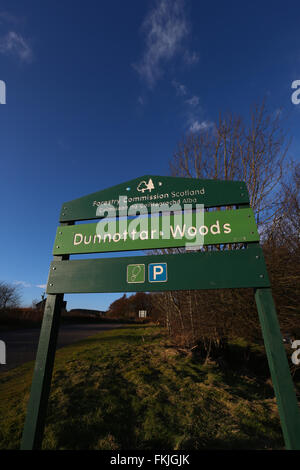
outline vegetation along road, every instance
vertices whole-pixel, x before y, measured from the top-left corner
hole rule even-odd
[[[40,328],[32,328],[26,329],[0,332],[0,339],[6,343],[6,365],[0,364],[0,372],[4,372],[24,363],[35,359],[38,343],[40,331]],[[59,331],[57,349],[93,335],[99,332],[117,328],[124,327],[124,325],[114,323],[100,324],[69,324],[61,325]]]

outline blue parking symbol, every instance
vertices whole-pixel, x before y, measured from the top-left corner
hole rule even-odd
[[[148,278],[149,282],[167,282],[167,263],[150,263],[148,267]]]

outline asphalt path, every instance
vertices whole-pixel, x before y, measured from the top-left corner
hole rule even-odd
[[[29,361],[35,360],[40,332],[40,328],[34,328],[30,329],[25,329],[0,332],[0,340],[4,341],[6,346],[6,364],[0,364],[0,373],[11,369]],[[59,331],[57,345],[57,349],[94,335],[99,332],[124,327],[122,324],[108,324],[79,324],[61,325]]]

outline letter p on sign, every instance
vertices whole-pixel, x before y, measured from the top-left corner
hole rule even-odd
[[[167,282],[167,263],[150,263],[148,267],[148,278],[149,282]]]

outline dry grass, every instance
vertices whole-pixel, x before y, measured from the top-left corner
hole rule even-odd
[[[129,329],[108,331],[71,346],[61,349],[57,353],[43,445],[44,449],[198,449],[280,449],[284,446],[272,387],[263,379],[235,370],[222,371],[216,363],[204,364],[194,358],[177,351],[166,344],[161,328],[136,326]],[[0,430],[0,449],[16,449],[19,445],[34,363],[29,363],[1,375],[0,419],[2,424]]]

